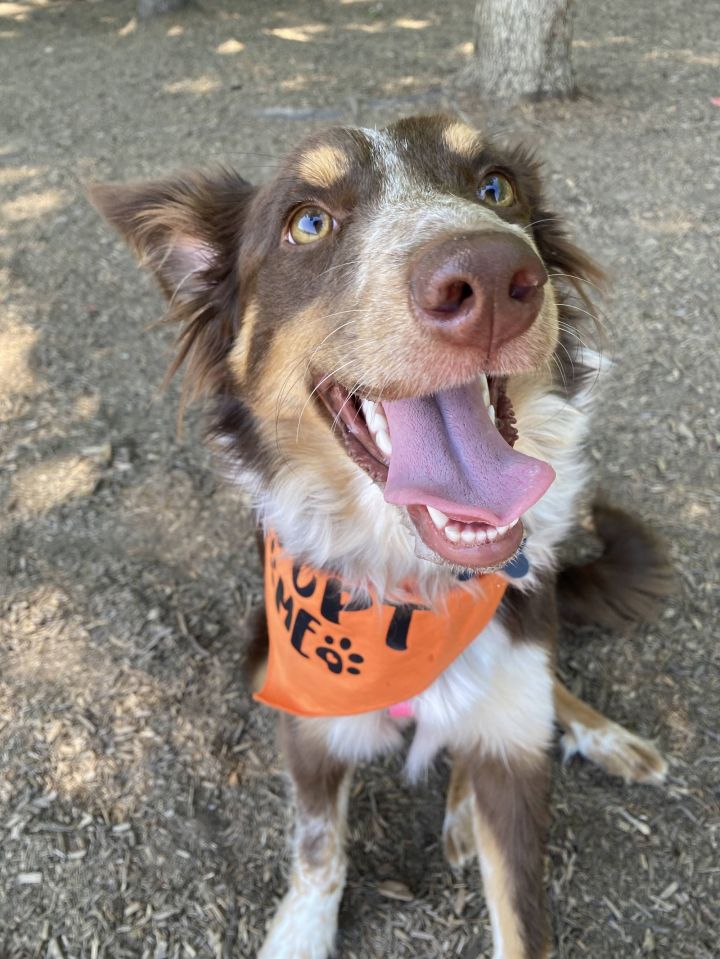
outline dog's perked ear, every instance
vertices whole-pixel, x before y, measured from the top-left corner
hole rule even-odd
[[[177,353],[169,372],[171,376],[187,358],[186,385],[193,396],[219,387],[217,380],[223,374],[225,358],[236,335],[240,312],[241,283],[238,274],[238,258],[244,222],[256,188],[231,171],[221,170],[214,175],[195,173],[167,180],[132,184],[92,184],[88,190],[89,199],[131,246],[142,264],[152,269],[169,303],[166,320],[181,323]]]

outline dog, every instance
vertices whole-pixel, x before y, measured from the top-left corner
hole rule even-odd
[[[495,959],[542,959],[550,949],[542,883],[552,740],[557,722],[566,756],[577,752],[628,781],[662,783],[667,765],[655,748],[580,701],[555,678],[554,661],[559,618],[617,628],[650,617],[669,588],[670,573],[658,539],[637,520],[609,507],[595,506],[594,524],[604,552],[591,562],[560,570],[559,551],[587,510],[592,472],[584,451],[597,384],[607,365],[587,344],[592,290],[602,273],[569,239],[561,220],[545,206],[539,163],[528,148],[503,146],[453,117],[404,118],[383,130],[332,128],[303,140],[267,184],[255,187],[228,169],[133,185],[94,185],[90,198],[156,275],[180,331],[172,372],[185,364],[184,399],[205,396],[211,413],[209,438],[232,478],[250,493],[260,526],[267,598],[251,653],[257,699],[278,710],[281,739],[297,809],[289,889],[270,925],[260,959],[327,959],[333,951],[346,870],[344,842],[351,771],[356,764],[402,745],[405,727],[413,728],[406,773],[417,778],[443,749],[453,758],[442,841],[452,866],[478,856],[491,920]]]

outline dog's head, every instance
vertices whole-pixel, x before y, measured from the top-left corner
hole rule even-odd
[[[537,164],[525,149],[503,150],[457,120],[435,117],[403,120],[382,131],[335,128],[305,140],[266,185],[255,188],[230,171],[133,186],[95,186],[93,201],[153,269],[170,303],[169,317],[182,323],[176,367],[186,359],[190,390],[211,395],[217,405],[214,434],[252,488],[264,521],[274,524],[291,552],[350,570],[363,553],[389,548],[454,568],[486,569],[500,567],[514,555],[523,537],[522,516],[546,493],[555,475],[547,461],[521,452],[523,422],[516,423],[514,390],[525,395],[532,380],[554,390],[554,364],[566,381],[574,377],[563,352],[563,287],[596,275],[594,267],[565,237],[557,219],[543,207]]]

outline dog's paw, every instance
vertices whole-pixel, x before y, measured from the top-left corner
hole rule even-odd
[[[258,959],[330,959],[334,952],[334,946],[337,929],[338,896],[333,894],[324,896],[313,890],[303,893],[291,890],[282,901],[270,925],[265,942],[258,955]]]
[[[561,739],[564,761],[568,761],[572,756],[579,754],[602,768],[610,774],[622,777],[625,781],[656,785],[662,784],[665,780],[668,767],[665,760],[650,742],[630,732],[623,727],[608,720],[602,727],[590,728],[576,722],[572,723]]]
[[[452,868],[459,869],[478,854],[473,829],[473,801],[468,798],[451,811],[446,811],[443,827],[443,846],[445,855]]]

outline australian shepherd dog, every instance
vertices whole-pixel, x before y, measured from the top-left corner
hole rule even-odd
[[[583,448],[605,363],[590,346],[592,297],[601,272],[568,238],[562,222],[544,203],[539,164],[524,147],[505,147],[451,117],[403,119],[384,129],[332,128],[301,141],[270,181],[256,187],[228,169],[132,185],[96,185],[91,199],[156,275],[179,331],[175,369],[184,364],[187,392],[205,397],[211,415],[209,437],[231,477],[252,496],[264,553],[267,597],[252,650],[256,697],[278,711],[281,740],[297,807],[289,888],[268,928],[261,959],[327,959],[333,952],[346,872],[345,831],[352,767],[411,740],[405,770],[412,779],[444,749],[452,759],[443,838],[452,865],[478,856],[492,925],[495,959],[542,959],[550,948],[542,885],[553,731],[559,725],[565,754],[578,753],[629,781],[662,782],[666,764],[652,746],[578,700],[554,676],[558,618],[615,627],[650,616],[671,580],[659,543],[639,522],[609,507],[590,507],[592,470]],[[557,551],[583,520],[593,523],[600,547],[594,560],[562,570]]]

